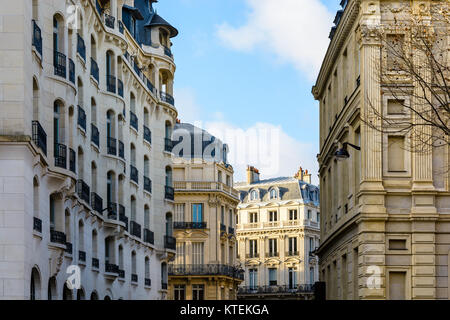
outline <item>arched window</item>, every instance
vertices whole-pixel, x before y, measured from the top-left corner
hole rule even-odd
[[[145,205],[144,210],[144,228],[145,228],[149,230],[150,230],[150,211],[148,205]]]
[[[33,267],[31,274],[30,291],[30,300],[40,300],[41,298],[41,281],[39,272],[37,268]]]
[[[91,34],[91,57],[95,60],[97,60],[97,56],[96,43],[95,39]]]
[[[78,175],[79,179],[83,180],[84,178],[84,153],[82,148],[80,147],[78,147]]]
[[[81,107],[85,106],[84,105],[84,96],[83,87],[83,83],[80,77],[79,76],[77,80],[78,94],[77,92],[78,100],[78,105]]]
[[[97,167],[94,161],[91,164],[91,191],[95,193],[97,192]]]
[[[131,258],[132,274],[135,275],[137,274],[136,256],[136,252],[134,251],[132,251]]]
[[[109,49],[106,53],[106,75],[107,91],[115,93],[116,91],[116,87],[115,66],[115,62],[114,53],[110,50]]]
[[[114,112],[110,110],[110,111],[107,112],[107,136],[108,138],[112,138],[115,137],[115,125],[114,116]]]
[[[84,251],[84,224],[82,220],[80,220],[78,224],[78,250],[80,251]]]
[[[145,279],[150,279],[150,261],[149,257],[145,257]]]
[[[118,253],[119,255],[119,268],[120,270],[124,270],[123,252],[123,248],[122,245],[119,245]]]
[[[250,200],[257,200],[258,198],[258,194],[256,190],[252,190],[250,194]]]
[[[169,211],[169,213],[166,213],[166,235],[168,236],[172,236],[172,215]]]
[[[150,116],[147,108],[144,108],[144,124],[148,129],[150,126]]]
[[[133,143],[131,143],[130,146],[131,161],[131,165],[136,166],[136,149]]]
[[[63,53],[64,47],[64,22],[61,16],[57,14],[56,13],[53,17],[53,48],[54,52],[59,52]]]
[[[92,232],[92,254],[93,258],[97,258],[98,256],[98,237],[97,232],[98,231],[94,230]]]
[[[94,291],[91,293],[90,300],[98,300],[98,295],[96,291]]]
[[[107,174],[107,200],[108,206],[109,208],[111,203],[115,203],[115,175],[113,171],[109,171]]]
[[[64,126],[64,119],[63,106],[61,102],[57,100],[57,101],[54,102],[54,112],[53,129],[54,143],[56,144],[63,143],[63,139],[64,135],[63,136]]]
[[[270,199],[276,199],[277,197],[277,193],[276,189],[272,188],[270,191]]]
[[[150,163],[149,159],[146,154],[144,157],[144,177],[147,177],[147,179],[150,175],[149,170],[150,172]]]
[[[67,283],[68,282],[64,282],[63,291],[63,300],[72,300],[72,291],[68,288]]]
[[[77,300],[85,300],[85,295],[84,290],[85,289],[81,288],[77,290]]]
[[[34,217],[39,217],[39,201],[40,203],[39,196],[39,183],[37,177],[34,177],[33,182],[33,213]]]
[[[54,300],[57,298],[57,294],[56,289],[57,288],[56,283],[56,279],[55,277],[51,277],[49,280],[48,285],[47,296],[48,300]]]
[[[92,96],[91,101],[91,122],[94,124],[98,123],[97,122],[97,108],[95,99]]]
[[[167,139],[171,139],[172,133],[172,126],[170,122],[168,121],[166,121],[165,126],[165,138]]]
[[[136,100],[135,96],[131,91],[130,96],[130,109],[132,113],[136,113]]]
[[[39,88],[37,80],[34,77],[33,79],[33,119],[39,121]]]
[[[172,187],[172,170],[170,166],[167,166],[165,172],[166,170],[166,180],[165,178],[166,186],[168,187]]]
[[[131,221],[136,221],[136,198],[133,196],[131,196]]]

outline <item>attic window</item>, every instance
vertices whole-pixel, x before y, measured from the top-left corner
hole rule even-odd
[[[270,192],[270,199],[276,199],[277,197],[277,191],[275,189],[271,189]]]
[[[252,190],[250,194],[250,200],[257,200],[257,192],[256,190]]]

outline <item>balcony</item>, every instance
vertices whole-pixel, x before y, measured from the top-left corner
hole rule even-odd
[[[124,96],[123,81],[119,79],[118,80],[118,91],[119,97],[120,95],[123,99]]]
[[[93,192],[91,192],[91,204],[92,208],[100,214],[102,214],[103,206],[103,199],[97,194]]]
[[[299,251],[287,251],[286,254],[286,256],[299,256]]]
[[[47,156],[47,136],[45,131],[42,127],[39,122],[34,120],[33,122],[32,120],[32,138],[37,147],[41,149],[46,156]]]
[[[73,251],[73,247],[72,243],[68,242],[65,243],[66,247],[65,252],[71,255],[72,255]]]
[[[118,20],[119,33],[120,32],[122,34],[124,34],[124,25],[122,21]]]
[[[134,221],[130,221],[130,227],[131,235],[138,237],[136,238],[141,238],[141,225]]]
[[[54,74],[61,77],[66,78],[66,72],[67,68],[66,61],[66,55],[57,51],[54,51]]]
[[[54,150],[55,166],[58,167],[62,168],[67,169],[67,149],[66,145],[58,143],[54,143]]]
[[[62,232],[53,230],[50,230],[50,241],[54,243],[63,244],[61,245],[66,245],[66,234]]]
[[[92,268],[100,269],[99,268],[99,259],[95,258],[92,258]]]
[[[136,274],[131,274],[131,282],[137,283],[138,281],[138,275]]]
[[[78,254],[79,253],[78,259],[79,257],[79,261],[86,262],[86,252],[84,251],[79,250]]]
[[[174,188],[169,186],[165,186],[165,199],[174,201]]]
[[[112,16],[105,13],[104,16],[104,21],[106,26],[112,29],[114,29],[115,25],[115,17]]]
[[[168,235],[164,236],[164,248],[174,250],[176,250],[176,238],[175,238],[171,236],[166,236]]]
[[[314,285],[307,284],[301,285],[279,285],[273,284],[275,285],[263,286],[248,286],[238,287],[238,294],[242,295],[265,294],[285,294],[289,295],[302,294],[314,294]]]
[[[137,132],[138,130],[138,119],[136,115],[136,114],[131,111],[130,112],[130,124]]]
[[[169,138],[165,138],[165,142],[164,149],[166,152],[172,152],[173,148],[173,143],[171,139]]]
[[[151,145],[151,133],[150,129],[146,126],[144,124],[143,128],[144,132],[143,136],[144,140],[150,143]]]
[[[207,227],[207,223],[205,222],[174,222],[173,224],[173,228],[176,229],[206,229]]]
[[[124,279],[125,279],[125,270],[121,269],[120,268],[118,272],[119,278]]]
[[[148,177],[144,176],[144,190],[150,193],[152,193],[152,182]]]
[[[130,165],[130,179],[136,183],[138,184],[139,183],[138,180],[138,172],[137,168],[132,165]]]
[[[116,139],[111,137],[107,137],[107,152],[110,156],[111,155],[117,156],[117,141]]]
[[[145,78],[144,82],[145,82],[147,87],[152,93],[156,94],[156,90],[153,84],[148,78],[144,77]]]
[[[105,263],[105,271],[106,273],[110,273],[117,274],[117,276],[119,272],[119,268],[118,265],[107,263]]]
[[[119,221],[125,224],[125,230],[129,231],[128,230],[128,218],[125,213],[125,207],[122,205],[120,204],[118,205],[119,209]]]
[[[280,255],[278,254],[280,253],[276,252],[271,251],[273,252],[268,252],[266,253],[266,257],[277,257]]]
[[[173,55],[171,51],[168,47],[164,46],[163,45],[164,50],[164,54],[169,57],[172,58],[173,58]]]
[[[85,43],[82,37],[78,34],[77,35],[77,53],[81,56],[84,61],[86,61],[86,48]]]
[[[153,232],[148,229],[144,228],[144,242],[154,245],[154,232]]]
[[[230,234],[234,234],[235,233],[235,229],[232,227],[228,227],[228,233]]]
[[[42,39],[41,30],[39,26],[37,24],[35,20],[32,20],[33,26],[33,31],[32,44],[36,49],[36,50],[41,56],[42,58]]]
[[[73,83],[74,85],[75,83],[75,64],[73,60],[69,58],[69,81]]]
[[[117,220],[118,212],[117,203],[109,202],[108,205],[108,219],[115,220]]]
[[[239,194],[238,191],[227,185],[220,182],[214,181],[175,181],[174,186],[176,190],[203,190],[223,192],[236,198],[238,198]]]
[[[220,231],[222,232],[226,232],[226,225],[222,223],[220,223]]]
[[[91,124],[91,140],[98,148],[99,146],[99,131],[97,127],[92,123]]]
[[[83,180],[79,179],[77,182],[76,189],[76,191],[79,197],[88,204],[90,203],[90,188]]]
[[[80,127],[85,131],[86,131],[86,114],[84,110],[81,106],[78,105],[78,120],[77,122]]]
[[[169,264],[168,268],[168,272],[169,276],[199,276],[215,276],[219,275],[233,278],[243,280],[244,276],[243,270],[237,268],[229,265],[219,264],[203,264],[193,265],[195,264],[185,265],[181,264],[179,265],[173,264]]]
[[[69,149],[69,169],[74,173],[76,173],[76,154],[74,150],[70,148]]]
[[[161,92],[160,95],[160,97],[161,101],[165,102],[173,106],[174,106],[174,98],[169,94],[165,92]]]
[[[161,282],[161,289],[163,290],[167,290],[168,286],[168,284],[164,282]]]
[[[124,151],[124,144],[123,142],[119,140],[118,142],[119,148],[119,157],[125,160]]]
[[[149,278],[145,278],[144,281],[145,286],[150,287],[151,285],[151,279]]]
[[[33,217],[33,230],[38,231],[36,232],[42,233],[42,220],[36,217]]]
[[[91,76],[93,76],[95,80],[99,83],[99,70],[97,62],[91,57]]]
[[[112,75],[106,75],[107,91],[112,93],[116,93],[116,77]]]
[[[246,254],[246,258],[248,259],[255,258],[259,258],[259,253],[255,252],[251,253]]]

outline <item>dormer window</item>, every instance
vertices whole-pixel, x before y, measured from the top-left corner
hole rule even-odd
[[[250,193],[250,200],[253,201],[258,199],[258,194],[256,190],[252,190]]]
[[[270,197],[270,199],[276,199],[278,198],[277,191],[276,189],[271,189],[269,193]]]

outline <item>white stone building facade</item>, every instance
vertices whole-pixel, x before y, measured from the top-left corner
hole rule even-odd
[[[175,242],[168,232],[173,210],[172,159],[170,135],[177,115],[173,97],[174,60],[170,50],[170,38],[176,36],[177,31],[153,11],[153,0],[73,0],[19,0],[1,2],[0,15],[0,299],[165,299],[167,294],[167,263],[175,255]],[[80,290],[67,289],[67,269],[71,264],[80,267]],[[77,6],[78,30],[73,24],[73,5]]]

